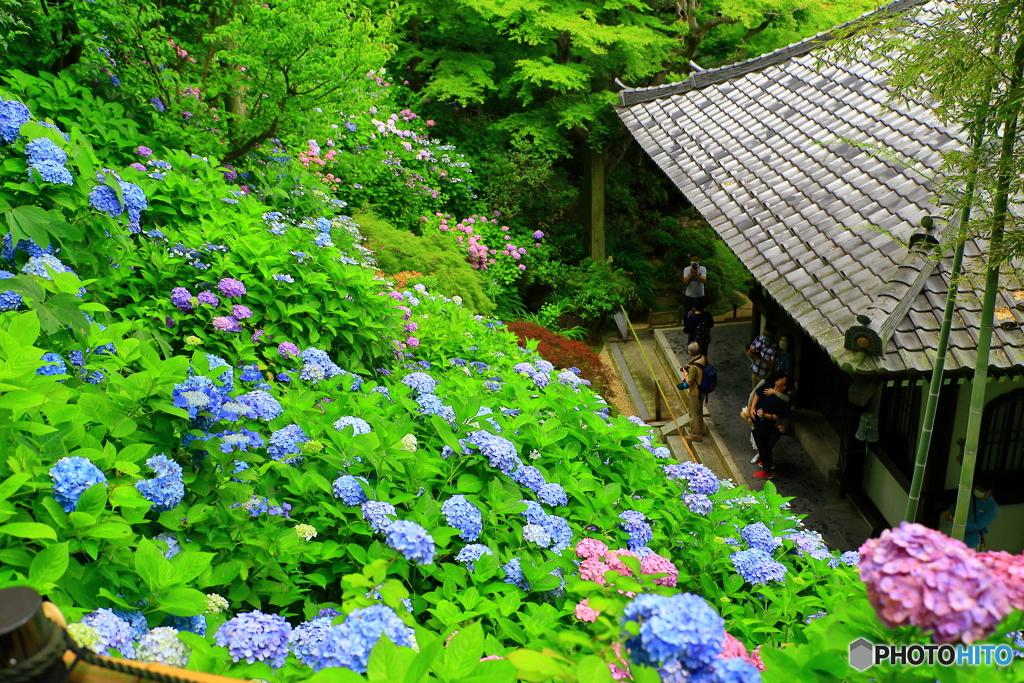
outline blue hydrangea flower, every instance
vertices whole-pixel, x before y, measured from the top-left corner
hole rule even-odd
[[[207,622],[205,615],[198,615],[190,617],[180,617],[169,615],[165,619],[165,625],[170,627],[180,632],[183,631],[194,633],[201,636],[206,636]]]
[[[31,168],[37,172],[44,181],[53,184],[60,184],[73,185],[74,181],[71,172],[64,166],[54,161],[47,160],[32,164]]]
[[[766,525],[762,522],[758,522],[745,526],[741,531],[741,536],[748,544],[752,548],[758,549],[771,556],[782,543],[782,539],[774,537]]]
[[[652,454],[657,458],[662,459],[666,459],[671,457],[671,453],[670,449],[664,446],[658,446],[653,449]],[[607,411],[610,410],[606,408],[601,410]]]
[[[563,370],[556,376],[556,380],[561,384],[568,386],[577,390],[581,386],[588,386],[591,384],[589,380],[584,379],[569,370]]]
[[[391,641],[400,646],[414,648],[416,644],[414,630],[406,626],[392,609],[384,605],[374,605],[363,609],[353,610],[342,624],[330,627],[325,633],[322,641],[315,647],[311,657],[311,666],[316,671],[329,667],[345,667],[361,674],[366,673],[370,654],[382,634],[386,634]]]
[[[287,458],[287,456],[302,453],[298,445],[309,440],[308,436],[297,424],[292,424],[273,432],[270,438],[267,453],[276,460],[282,460],[288,464],[297,464],[302,457]]]
[[[436,415],[443,418],[447,422],[452,425],[455,421],[455,414],[452,408],[446,405],[437,396],[430,394],[421,394],[416,399],[419,409],[421,415]]]
[[[850,566],[858,566],[860,561],[860,556],[858,551],[848,551],[841,554],[839,558],[840,563]]]
[[[89,201],[91,206],[97,210],[107,214],[112,218],[117,218],[125,211],[113,188],[106,185],[99,185],[92,188],[89,194]]]
[[[539,503],[529,500],[521,500],[520,502],[525,504],[527,509],[521,513],[528,523],[540,525],[544,525],[548,516]]]
[[[691,462],[685,462],[680,464],[667,465],[662,467],[668,478],[688,480],[690,493],[713,495],[719,490],[720,482],[710,469],[703,465]]]
[[[249,500],[233,504],[231,508],[241,507],[249,513],[250,517],[254,518],[269,510],[269,503],[267,498],[253,495]]]
[[[82,623],[95,629],[101,637],[101,650],[99,654],[110,655],[112,650],[117,651],[123,657],[130,659],[135,659],[135,650],[132,638],[133,631],[129,622],[117,616],[112,610],[105,608],[100,608],[82,618]]]
[[[682,499],[690,511],[695,514],[706,515],[710,513],[713,509],[713,503],[706,495],[702,494],[691,493],[689,494],[683,494]]]
[[[646,517],[640,512],[631,510],[626,510],[618,516],[623,521],[620,525],[629,537],[626,545],[631,549],[635,547],[645,546],[652,540],[653,536],[652,530],[650,526],[646,521]]]
[[[285,663],[288,651],[288,637],[292,629],[291,625],[281,616],[274,614],[266,614],[258,610],[240,614],[220,626],[215,635],[216,645],[228,648],[234,663],[243,660],[250,664],[259,661],[268,663],[274,669],[282,667]]]
[[[132,639],[136,641],[149,631],[149,626],[145,615],[139,610],[131,610],[116,608],[110,610],[117,616],[128,623],[131,629],[132,635]]]
[[[487,546],[482,544],[470,544],[463,547],[456,556],[455,560],[464,565],[467,570],[471,572],[474,570],[474,564],[478,559],[484,555],[493,555],[493,551]]]
[[[542,525],[552,538],[552,543],[551,550],[559,553],[570,546],[573,538],[573,533],[567,521],[562,517],[555,515],[547,515]]]
[[[381,394],[390,402],[392,402],[392,400],[388,387],[384,386],[374,386],[369,391]]]
[[[237,431],[228,430],[218,433],[211,434],[211,437],[217,437],[221,438],[220,447],[221,452],[226,453],[230,453],[238,451],[247,452],[263,447],[265,444],[263,437],[257,432],[245,429],[241,429]]]
[[[310,347],[302,351],[300,356],[304,364],[300,373],[300,380],[317,382],[323,379],[330,379],[342,373],[342,369],[331,360],[327,353],[314,347]]]
[[[164,553],[165,559],[171,559],[181,551],[180,545],[176,537],[168,533],[162,533],[153,537],[153,541],[162,541],[167,545],[167,549]]]
[[[787,571],[786,566],[776,561],[768,554],[759,548],[750,548],[752,549],[731,553],[730,558],[736,571],[742,576],[745,581],[753,585],[766,585],[771,581],[783,582]]]
[[[536,489],[537,496],[542,503],[553,506],[564,506],[568,504],[568,500],[567,495],[563,487],[559,484],[551,482],[543,485]]]
[[[435,545],[432,538],[422,526],[407,520],[398,520],[389,525],[385,532],[387,545],[393,549],[401,552],[406,559],[421,565],[432,564],[435,552]]]
[[[512,369],[514,373],[527,375],[529,376],[534,374],[537,372],[533,365],[529,363],[525,362],[521,362],[515,364]]]
[[[240,381],[247,382],[260,382],[264,379],[257,363],[252,363],[246,365],[240,366],[241,373],[239,377]]]
[[[509,475],[522,464],[517,455],[515,444],[509,440],[491,433],[485,430],[478,430],[470,433],[466,441],[477,448],[481,454],[488,458],[490,466],[499,470],[504,474]]]
[[[536,387],[540,389],[545,388],[549,383],[549,379],[548,375],[541,373],[535,373],[530,376]]]
[[[16,310],[21,307],[23,300],[20,294],[10,290],[5,291],[0,291],[0,311],[7,311]],[[9,279],[17,276],[15,274],[4,270],[0,270],[0,279]]]
[[[392,504],[382,501],[366,501],[361,506],[361,511],[364,519],[370,523],[372,529],[378,533],[386,531],[389,526],[394,522],[393,518],[396,514],[396,509]]]
[[[442,505],[442,512],[445,516],[449,526],[459,530],[461,539],[465,541],[474,541],[478,539],[482,530],[482,514],[478,508],[467,500],[464,495],[454,495]]]
[[[66,152],[57,145],[50,138],[37,138],[26,144],[26,153],[28,157],[29,163],[35,164],[44,161],[53,161],[62,165],[66,163],[68,158]]]
[[[52,279],[47,267],[55,273],[75,273],[72,269],[66,266],[55,256],[48,254],[43,254],[30,257],[21,270],[22,274],[37,276],[48,280]]]
[[[182,668],[187,665],[191,649],[177,637],[178,631],[172,627],[155,627],[141,638],[136,649],[136,660],[143,662],[154,662],[173,667]]]
[[[550,373],[555,369],[553,364],[548,361],[541,359],[535,361],[535,365],[538,371],[545,374]]]
[[[368,423],[361,418],[352,416],[343,416],[334,422],[334,427],[336,431],[341,431],[347,427],[352,427],[352,436],[371,433],[372,429]]]
[[[225,391],[229,392],[234,390],[234,368],[226,361],[221,357],[211,354],[205,354],[209,367],[210,372],[224,387]],[[200,302],[202,296],[210,292],[204,292],[200,294]],[[215,372],[218,368],[223,368],[220,373]]]
[[[526,488],[536,492],[547,483],[538,468],[527,465],[522,465],[510,475],[515,482]]]
[[[741,658],[718,658],[711,664],[715,683],[761,683],[762,679],[760,671],[752,664]]]
[[[366,478],[351,476],[353,475],[343,474],[333,482],[333,488],[335,497],[341,499],[344,504],[352,506],[360,505],[368,500],[367,496],[359,482],[366,482]]]
[[[25,123],[29,121],[31,116],[29,108],[21,102],[14,100],[4,101],[0,99],[0,141],[9,144],[15,142],[20,136],[20,127]]]
[[[174,406],[188,410],[190,418],[195,419],[200,412],[217,413],[221,404],[225,402],[226,398],[222,388],[216,385],[208,377],[202,376],[188,377],[185,382],[176,384],[172,395]]]
[[[402,383],[414,390],[420,395],[434,393],[439,382],[426,373],[422,372],[413,372],[403,378]]]
[[[241,395],[236,398],[237,402],[252,408],[255,417],[261,421],[268,422],[278,417],[283,413],[283,409],[277,399],[264,390],[257,389]]]
[[[298,659],[308,666],[313,667],[317,661],[314,655],[315,651],[324,640],[328,631],[331,627],[333,616],[319,616],[309,621],[304,622],[298,626],[289,634],[288,639],[289,648]]]
[[[830,559],[832,567],[836,561],[827,547],[822,537],[815,532],[806,530],[798,533],[787,534],[784,538],[794,541],[797,547],[795,551],[801,554],[808,555],[816,559]],[[758,547],[765,549],[763,545]]]
[[[148,500],[153,503],[153,511],[166,512],[176,507],[182,500],[185,492],[182,477],[182,468],[175,462],[164,455],[160,454],[147,459],[147,466],[156,473],[157,477],[136,482],[136,489]]]
[[[721,650],[725,634],[723,618],[701,597],[687,592],[669,597],[652,594],[640,594],[625,608],[623,622],[632,621],[639,625],[639,633],[625,642],[635,663],[656,666],[672,660],[678,661],[684,669],[691,671],[702,669],[713,664]]]
[[[505,575],[504,582],[516,586],[529,593],[531,587],[523,574],[521,567],[521,558],[514,557],[501,567]]]
[[[532,524],[528,524],[523,527],[523,540],[529,543],[533,543],[543,548],[548,548],[551,544],[552,540],[550,535],[543,526]]]
[[[43,354],[41,359],[45,364],[41,366],[36,370],[36,374],[49,376],[64,375],[68,374],[66,365],[64,360],[59,354],[47,352]]]
[[[48,471],[53,483],[53,496],[66,512],[70,512],[74,510],[78,500],[84,491],[96,484],[102,482],[105,486],[107,481],[104,473],[100,470],[87,458],[80,456],[63,457]]]

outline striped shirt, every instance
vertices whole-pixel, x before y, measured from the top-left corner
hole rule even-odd
[[[748,348],[754,355],[760,357],[753,360],[750,369],[752,374],[762,377],[768,377],[776,366],[768,363],[771,361],[777,361],[780,351],[779,347],[774,341],[768,340],[762,335],[757,337]]]

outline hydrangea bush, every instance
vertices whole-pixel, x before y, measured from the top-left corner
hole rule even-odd
[[[612,415],[602,398],[525,347],[498,321],[471,314],[459,302],[421,286],[399,292],[376,273],[339,196],[297,184],[284,196],[234,190],[213,162],[172,151],[142,155],[139,168],[105,169],[77,128],[66,138],[2,94],[4,198],[17,214],[7,252],[8,287],[23,300],[0,314],[0,444],[0,586],[31,585],[62,608],[79,643],[101,653],[275,683],[320,680],[565,681],[769,681],[853,678],[842,654],[850,640],[1005,643],[1021,626],[1018,558],[985,556],[905,527],[864,546],[864,557],[829,549],[794,516],[770,483],[757,493],[718,479],[703,465],[676,462],[640,419]],[[31,169],[33,135],[51,140],[74,185]],[[961,591],[968,602],[914,601],[930,575]],[[946,563],[924,571],[925,554]],[[935,679],[944,673],[935,667],[916,671]]]

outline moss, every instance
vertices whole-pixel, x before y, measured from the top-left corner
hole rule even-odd
[[[496,308],[484,291],[482,278],[465,259],[465,255],[457,245],[441,236],[419,236],[409,231],[397,228],[373,213],[361,212],[353,216],[378,262],[379,269],[388,275],[411,271],[422,273],[420,277],[408,278],[408,284],[423,283],[431,292],[450,297],[460,296],[467,307],[479,314],[490,315]]]

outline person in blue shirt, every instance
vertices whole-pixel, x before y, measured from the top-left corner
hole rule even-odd
[[[986,477],[975,477],[973,491],[965,528],[964,543],[969,547],[976,549],[985,542],[984,536],[988,531],[988,526],[996,519],[998,512],[998,506],[992,497],[993,490],[991,483]],[[946,520],[953,521],[956,504],[955,500],[945,514]]]

